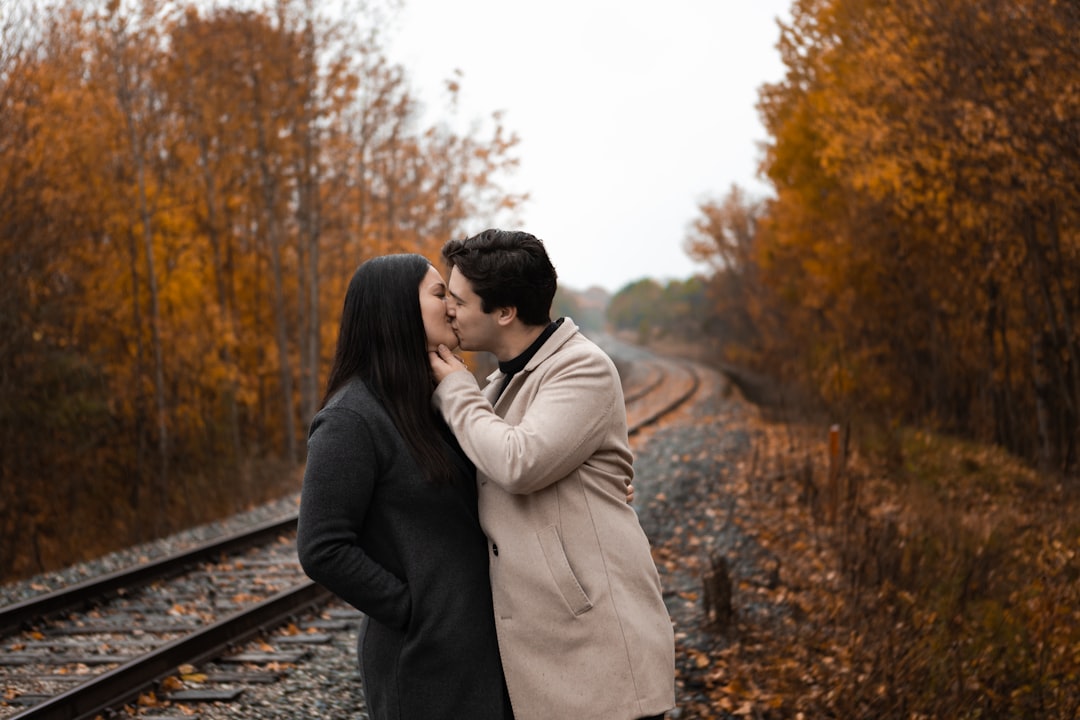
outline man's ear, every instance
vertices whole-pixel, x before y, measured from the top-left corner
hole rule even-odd
[[[508,326],[513,323],[517,316],[517,309],[513,306],[508,307],[500,307],[495,310],[497,323],[503,326]]]

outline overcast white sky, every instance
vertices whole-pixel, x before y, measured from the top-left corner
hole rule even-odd
[[[504,124],[522,138],[517,150],[522,164],[506,185],[531,196],[521,215],[524,229],[544,239],[563,285],[580,290],[596,284],[612,292],[639,278],[685,279],[698,270],[683,251],[683,240],[703,198],[723,196],[734,182],[758,197],[771,191],[757,176],[761,142],[766,138],[755,108],[758,86],[782,78],[776,18],[788,19],[790,0],[670,0],[648,3],[620,0],[404,0],[405,8],[384,37],[391,58],[406,68],[412,87],[433,111],[442,107],[444,82],[456,69],[462,71],[461,117],[485,118],[498,109],[504,111]]]

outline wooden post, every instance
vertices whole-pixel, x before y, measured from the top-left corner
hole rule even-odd
[[[717,549],[706,553],[705,559],[708,564],[702,575],[703,595],[703,604],[706,626],[712,629],[725,632],[729,629],[734,618],[732,599],[733,595],[733,584],[726,559]]]
[[[829,461],[828,480],[828,516],[830,524],[836,524],[840,499],[839,477],[840,473],[840,427],[837,423],[829,427],[828,444]]]

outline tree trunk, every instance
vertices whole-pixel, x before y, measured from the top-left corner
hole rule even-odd
[[[308,312],[309,322],[308,326],[307,359],[308,372],[306,378],[308,383],[305,394],[304,418],[306,423],[311,421],[318,409],[320,400],[319,383],[320,375],[319,371],[321,356],[321,327],[320,323],[321,311],[320,301],[319,246],[320,242],[318,200],[313,197],[314,215],[313,226],[308,236],[309,249],[308,254]]]
[[[169,482],[169,437],[164,375],[164,357],[161,334],[161,313],[155,263],[153,219],[150,210],[147,190],[145,150],[136,118],[135,101],[135,91],[129,83],[128,68],[122,61],[130,37],[119,31],[115,36],[117,43],[115,58],[115,69],[117,80],[116,98],[123,116],[127,132],[127,140],[136,176],[138,216],[142,227],[142,241],[147,273],[147,288],[149,293],[151,341],[154,364],[154,390],[157,425],[159,468],[155,485],[157,501],[163,505],[168,502]],[[155,531],[160,527],[164,512],[154,512]]]
[[[319,244],[321,232],[319,185],[321,179],[317,120],[314,108],[314,87],[317,80],[314,58],[315,49],[311,20],[307,19],[304,35],[305,45],[303,52],[305,71],[301,78],[302,86],[301,150],[299,180],[300,201],[298,222],[300,229],[299,242],[306,256],[306,266],[302,266],[301,288],[307,293],[300,298],[301,316],[305,318],[301,365],[301,410],[305,427],[318,411],[319,398],[319,370],[321,351],[320,333],[319,272]]]
[[[136,438],[135,476],[131,485],[130,503],[134,519],[134,541],[144,540],[144,518],[146,508],[143,497],[145,490],[146,435],[142,429],[142,420],[146,413],[143,397],[140,387],[143,373],[145,350],[143,346],[141,308],[139,300],[140,288],[138,269],[138,243],[133,233],[129,233],[129,269],[131,277],[132,326],[135,343],[135,356],[132,368],[132,387],[135,388],[134,417],[133,427]]]
[[[285,438],[285,455],[290,464],[295,464],[298,458],[294,404],[294,388],[288,340],[289,336],[287,320],[282,257],[283,231],[277,215],[278,198],[277,180],[270,167],[267,131],[261,116],[262,111],[258,89],[259,77],[252,77],[256,90],[255,122],[256,126],[258,163],[261,177],[263,227],[267,235],[272,278],[272,299],[274,319],[274,331],[278,355],[282,416]]]
[[[1043,333],[1037,333],[1036,338],[1032,345],[1032,380],[1035,398],[1036,410],[1036,423],[1038,450],[1038,465],[1041,470],[1046,471],[1056,465],[1056,459],[1054,449],[1052,423],[1052,411],[1050,405],[1050,390],[1043,362],[1046,352],[1044,348]]]
[[[221,351],[222,362],[231,368],[234,364],[230,343],[235,341],[237,326],[234,308],[230,302],[227,289],[225,263],[222,250],[222,241],[217,214],[217,194],[215,178],[210,166],[210,156],[207,137],[200,132],[198,140],[203,171],[205,199],[207,210],[207,234],[211,246],[214,275],[218,306],[223,319],[233,333],[233,337],[222,342]],[[233,462],[239,463],[242,456],[236,381],[223,381],[222,392],[226,411]]]
[[[1047,223],[1050,250],[1053,254],[1053,266],[1057,270],[1053,277],[1055,290],[1061,304],[1064,349],[1066,357],[1065,382],[1067,417],[1063,435],[1062,472],[1069,472],[1078,466],[1078,443],[1080,439],[1080,345],[1077,340],[1074,319],[1077,315],[1075,304],[1075,293],[1070,291],[1064,276],[1070,269],[1061,252],[1060,219],[1056,203],[1049,208]]]

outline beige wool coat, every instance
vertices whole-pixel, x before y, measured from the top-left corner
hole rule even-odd
[[[491,402],[504,379],[497,370],[483,392],[471,373],[453,372],[436,389],[434,401],[477,468],[480,521],[489,541],[490,573],[500,652],[516,719],[628,720],[661,713],[674,707],[674,635],[648,542],[634,510],[626,502],[625,488],[633,473],[622,388],[613,362],[567,318],[512,381],[492,408]]]

